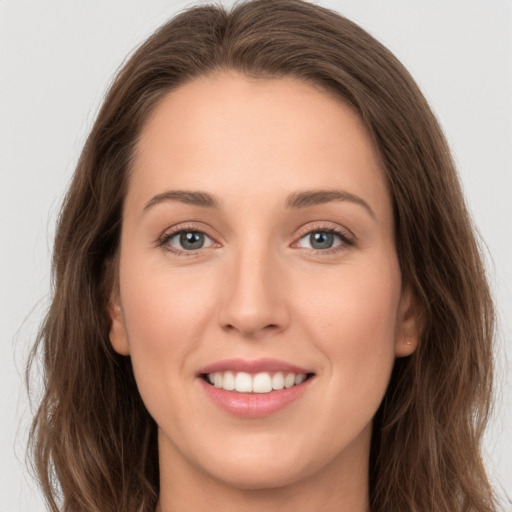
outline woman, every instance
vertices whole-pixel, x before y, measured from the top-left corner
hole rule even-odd
[[[43,347],[47,388],[32,429],[34,461],[51,510],[201,511],[214,505],[225,510],[409,510],[492,511],[495,503],[481,460],[479,446],[491,398],[493,309],[481,259],[447,145],[432,112],[408,73],[387,50],[359,27],[331,11],[297,0],[261,0],[239,4],[230,12],[209,5],[185,11],[156,32],[129,60],[112,85],[83,151],[60,217],[54,252],[55,296],[35,348]]]

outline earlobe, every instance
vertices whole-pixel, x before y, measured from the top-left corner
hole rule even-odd
[[[421,334],[421,309],[419,301],[416,294],[413,290],[411,286],[405,286],[402,294],[399,312],[399,321],[395,351],[396,357],[405,357],[409,356],[417,349]]]
[[[400,337],[397,341],[395,352],[396,357],[405,357],[409,356],[416,350],[418,342],[417,338],[414,339],[402,337]]]
[[[108,312],[110,323],[109,339],[114,350],[121,355],[129,355],[130,353],[124,318],[122,309],[120,305],[118,297],[112,297],[108,306]]]

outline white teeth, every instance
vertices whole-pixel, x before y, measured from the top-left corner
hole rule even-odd
[[[285,388],[289,388],[295,385],[295,374],[291,373],[288,373],[285,378],[284,380],[284,384]]]
[[[301,384],[307,377],[305,373],[300,374],[277,372],[272,375],[267,372],[263,372],[253,375],[246,372],[237,372],[228,371],[224,372],[216,372],[207,374],[207,378],[208,382],[216,387],[231,391],[247,393],[268,393],[274,390],[279,390]]]
[[[268,373],[258,373],[253,378],[252,390],[256,393],[267,393],[272,391],[272,379]]]
[[[284,376],[282,372],[277,372],[272,378],[272,388],[275,390],[279,390],[284,388]]]
[[[294,384],[297,385],[301,383],[306,379],[306,375],[304,374],[299,374],[297,375],[296,375],[294,380]]]
[[[250,374],[243,372],[237,372],[235,379],[235,388],[237,392],[252,392],[252,378]]]
[[[233,373],[229,371],[224,373],[223,380],[223,389],[228,390],[234,390],[235,388],[235,377]]]

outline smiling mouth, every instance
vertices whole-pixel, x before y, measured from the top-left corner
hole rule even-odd
[[[217,372],[201,374],[201,377],[209,384],[217,388],[240,393],[253,393],[257,394],[268,393],[297,386],[314,376],[314,373],[272,372],[261,372],[253,374],[246,372],[221,371]]]

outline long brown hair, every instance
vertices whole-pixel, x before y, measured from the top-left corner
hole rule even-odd
[[[330,10],[299,0],[257,0],[236,4],[230,11],[213,4],[187,9],[164,25],[135,52],[112,84],[81,155],[59,219],[53,257],[53,300],[32,352],[26,376],[41,351],[44,371],[44,393],[31,429],[31,457],[50,509],[71,512],[153,512],[158,498],[159,480],[156,426],[139,397],[129,358],[116,354],[109,343],[106,306],[114,281],[124,196],[134,148],[146,118],[166,93],[195,77],[228,69],[259,77],[293,76],[320,87],[355,108],[371,133],[383,161],[393,201],[396,229],[396,246],[403,278],[413,286],[421,303],[423,335],[414,355],[396,361],[389,388],[374,420],[370,460],[370,499],[372,512],[491,511],[495,505],[480,454],[480,442],[489,411],[491,395],[494,314],[481,257],[447,143],[433,113],[410,75],[390,52],[360,27]]]

